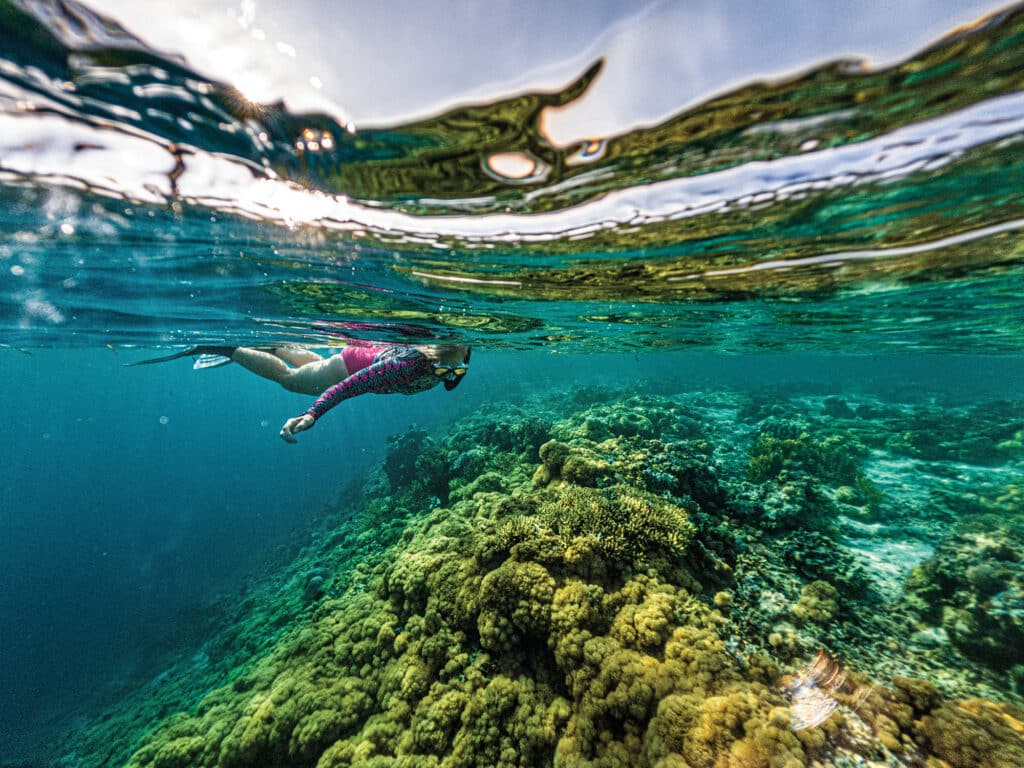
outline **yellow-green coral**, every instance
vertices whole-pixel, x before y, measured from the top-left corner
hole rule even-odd
[[[786,709],[778,707],[765,710],[761,698],[767,692],[757,687],[746,689],[740,685],[734,685],[710,697],[688,694],[674,694],[663,698],[647,732],[647,748],[653,757],[664,759],[674,757],[692,768],[801,768],[807,764],[807,756],[800,741],[792,731]]]
[[[976,699],[943,704],[921,720],[921,737],[939,760],[930,763],[930,767],[971,768],[979,766],[990,768],[1018,768],[1024,764],[1024,711],[1020,707]]]
[[[530,637],[540,638],[546,637],[555,585],[555,581],[543,567],[537,563],[508,561],[484,577],[480,589],[480,611],[477,622],[481,646],[487,650],[499,652],[509,651]]]
[[[825,581],[818,580],[803,586],[799,601],[792,609],[793,614],[798,620],[820,624],[826,624],[834,618],[838,610],[837,598],[839,593],[834,586]]]
[[[212,692],[199,713],[151,736],[158,749],[138,749],[131,768],[156,765],[156,755],[185,750],[197,766],[246,766],[265,760],[324,768],[379,765],[528,766],[563,764],[633,765],[645,748],[645,734],[661,700],[679,690],[703,697],[724,683],[737,687],[716,629],[722,619],[693,598],[684,585],[638,571],[649,561],[674,562],[664,573],[687,584],[693,581],[679,562],[694,532],[685,511],[667,501],[623,485],[606,491],[565,487],[546,500],[538,517],[495,519],[498,502],[478,495],[412,522],[413,536],[375,569],[375,587],[324,604],[315,622],[295,632],[261,663],[239,694],[232,685]],[[606,582],[607,571],[582,564],[607,558],[636,572],[623,583]],[[467,515],[475,515],[476,527],[466,527]],[[723,736],[722,751],[734,740]]]
[[[660,498],[627,486],[617,486],[609,491],[572,486],[563,489],[557,497],[542,508],[541,517],[567,544],[578,538],[592,538],[602,556],[621,564],[644,564],[650,556],[659,554],[673,558],[682,557],[695,530],[683,509]]]
[[[673,588],[668,585],[646,593],[642,603],[629,603],[620,610],[613,621],[610,630],[610,635],[625,646],[640,649],[656,649],[663,645],[677,619]]]
[[[533,474],[533,484],[538,487],[543,487],[555,481],[561,481],[584,486],[594,486],[614,476],[613,465],[597,453],[598,447],[586,442],[578,442],[571,445],[555,440],[551,440],[540,447],[539,453],[542,463]]]
[[[739,620],[759,582],[751,566],[737,579],[731,529],[744,510],[727,498],[709,458],[713,449],[695,439],[673,445],[671,435],[699,435],[697,420],[649,398],[591,408],[561,423],[503,434],[514,453],[423,440],[401,444],[407,462],[445,464],[449,494],[443,502],[429,496],[427,486],[388,488],[390,495],[372,494],[359,524],[366,548],[352,550],[359,561],[339,579],[328,565],[317,564],[333,586],[317,603],[305,607],[274,644],[192,707],[158,725],[138,746],[128,768],[246,768],[263,764],[294,768],[468,768],[472,766],[587,768],[794,768],[827,761],[828,751],[844,743],[835,721],[795,734],[782,672],[772,651],[788,658],[806,649],[807,637],[824,631],[839,612],[841,582],[831,576],[799,586],[819,573],[790,578],[761,627],[746,634]],[[910,761],[930,757],[934,768],[959,768],[977,756],[956,743],[967,732],[988,751],[1001,739],[1003,754],[1013,755],[1017,710],[947,702],[923,681],[903,681],[895,692],[841,701],[857,710],[874,729],[871,751],[885,747]],[[838,439],[806,440],[803,448],[828,458],[846,450]],[[801,491],[790,499],[796,515],[806,511],[813,499]],[[487,432],[472,422],[459,428],[463,437]],[[734,470],[747,488],[746,466],[740,458]],[[392,531],[385,538],[373,528],[381,520]],[[843,611],[856,606],[843,590]],[[339,537],[335,546],[351,547],[351,538]]]

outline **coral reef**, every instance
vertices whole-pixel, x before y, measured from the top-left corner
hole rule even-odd
[[[934,709],[922,719],[919,729],[921,741],[942,763],[952,766],[991,766],[995,768],[1011,768],[1024,764],[1024,710],[1013,705],[973,699],[944,704]]]
[[[934,685],[925,680],[909,678],[894,678],[892,688],[877,687],[859,688],[855,694],[841,696],[869,725],[878,743],[891,753],[908,757],[924,753],[926,768],[971,768],[975,767],[1008,768],[1024,765],[1024,709],[1014,704],[981,699],[945,700]]]
[[[138,741],[139,721],[112,718],[95,733],[120,722],[135,745],[122,762],[131,768],[285,766],[297,768],[529,767],[772,768],[904,762],[934,768],[1020,765],[1024,739],[1020,710],[1010,700],[1020,647],[1021,542],[1010,528],[999,535],[964,529],[937,539],[934,551],[909,577],[906,593],[882,587],[879,575],[843,541],[883,516],[911,514],[892,500],[894,483],[870,465],[871,452],[886,450],[868,421],[908,422],[907,411],[830,396],[814,404],[766,405],[716,393],[683,396],[615,395],[603,391],[548,398],[530,408],[505,406],[462,420],[446,437],[414,430],[392,439],[387,458],[358,503],[284,569],[292,588],[284,611],[277,581],[236,605],[231,664],[216,684],[168,702]],[[786,677],[823,647],[842,652],[854,671],[819,725],[796,731]],[[966,694],[970,676],[924,680],[941,653],[1000,666],[1003,701]],[[949,633],[917,658],[904,643],[931,623]],[[979,426],[1005,461],[1015,460],[1014,431]],[[237,639],[269,619],[273,628],[241,658]],[[949,433],[945,453],[995,460],[979,445],[956,447]],[[990,504],[1017,503],[1007,486],[987,498]]]
[[[838,592],[833,585],[826,581],[818,580],[807,585],[802,588],[799,601],[793,608],[793,614],[799,621],[820,624],[826,624],[832,620],[839,611],[837,600]]]
[[[998,668],[1024,664],[1024,534],[996,518],[981,530],[961,530],[944,539],[931,558],[916,568],[908,578],[907,589],[914,599],[912,603],[925,621],[942,627],[954,645],[967,655]],[[981,521],[972,521],[968,527],[976,528]]]

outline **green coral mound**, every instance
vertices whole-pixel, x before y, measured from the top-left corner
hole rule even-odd
[[[833,533],[864,499],[866,449],[851,425],[845,432],[826,419],[816,426],[747,411],[754,423],[728,427],[701,418],[702,411],[744,413],[726,396],[604,395],[597,405],[572,396],[529,409],[503,407],[464,420],[445,438],[414,430],[391,440],[389,456],[367,489],[360,508],[296,558],[287,613],[259,609],[281,600],[274,590],[249,597],[241,618],[275,616],[275,633],[212,688],[162,714],[126,759],[128,768],[459,768],[463,766],[593,768],[796,768],[829,762],[840,750],[849,760],[884,757],[937,767],[969,765],[974,753],[955,747],[956,734],[970,732],[1012,760],[1020,746],[1018,709],[984,700],[948,699],[931,684],[907,678],[864,697],[842,699],[847,708],[815,728],[798,732],[784,678],[822,647],[834,647],[866,668],[883,655],[912,659],[893,638],[911,634],[893,624],[913,611],[886,611],[868,571]],[[928,608],[941,614],[964,580],[975,584],[984,574],[964,568]],[[824,408],[852,425],[859,410],[829,401]],[[978,605],[1011,578],[999,570],[997,584],[976,588]],[[857,723],[873,731],[869,740],[842,733]],[[925,564],[923,583],[939,579]]]

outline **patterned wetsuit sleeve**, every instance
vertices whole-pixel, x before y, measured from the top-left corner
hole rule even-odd
[[[396,355],[390,355],[353,374],[324,392],[306,412],[316,419],[344,400],[366,393],[389,392],[396,391],[424,374],[432,375],[432,365],[429,359],[418,350],[408,350]]]

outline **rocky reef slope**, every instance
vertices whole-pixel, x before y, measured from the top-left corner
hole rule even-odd
[[[456,424],[444,437],[414,430],[393,439],[386,461],[355,504],[339,506],[289,563],[237,601],[219,606],[222,631],[203,646],[204,663],[181,663],[75,734],[64,765],[146,768],[558,766],[693,768],[783,768],[866,765],[1009,768],[1024,765],[1024,633],[1024,406],[1002,403],[973,408],[774,393],[630,394],[582,390],[492,409]],[[796,675],[820,650],[840,656],[846,675],[814,692],[810,714]]]

